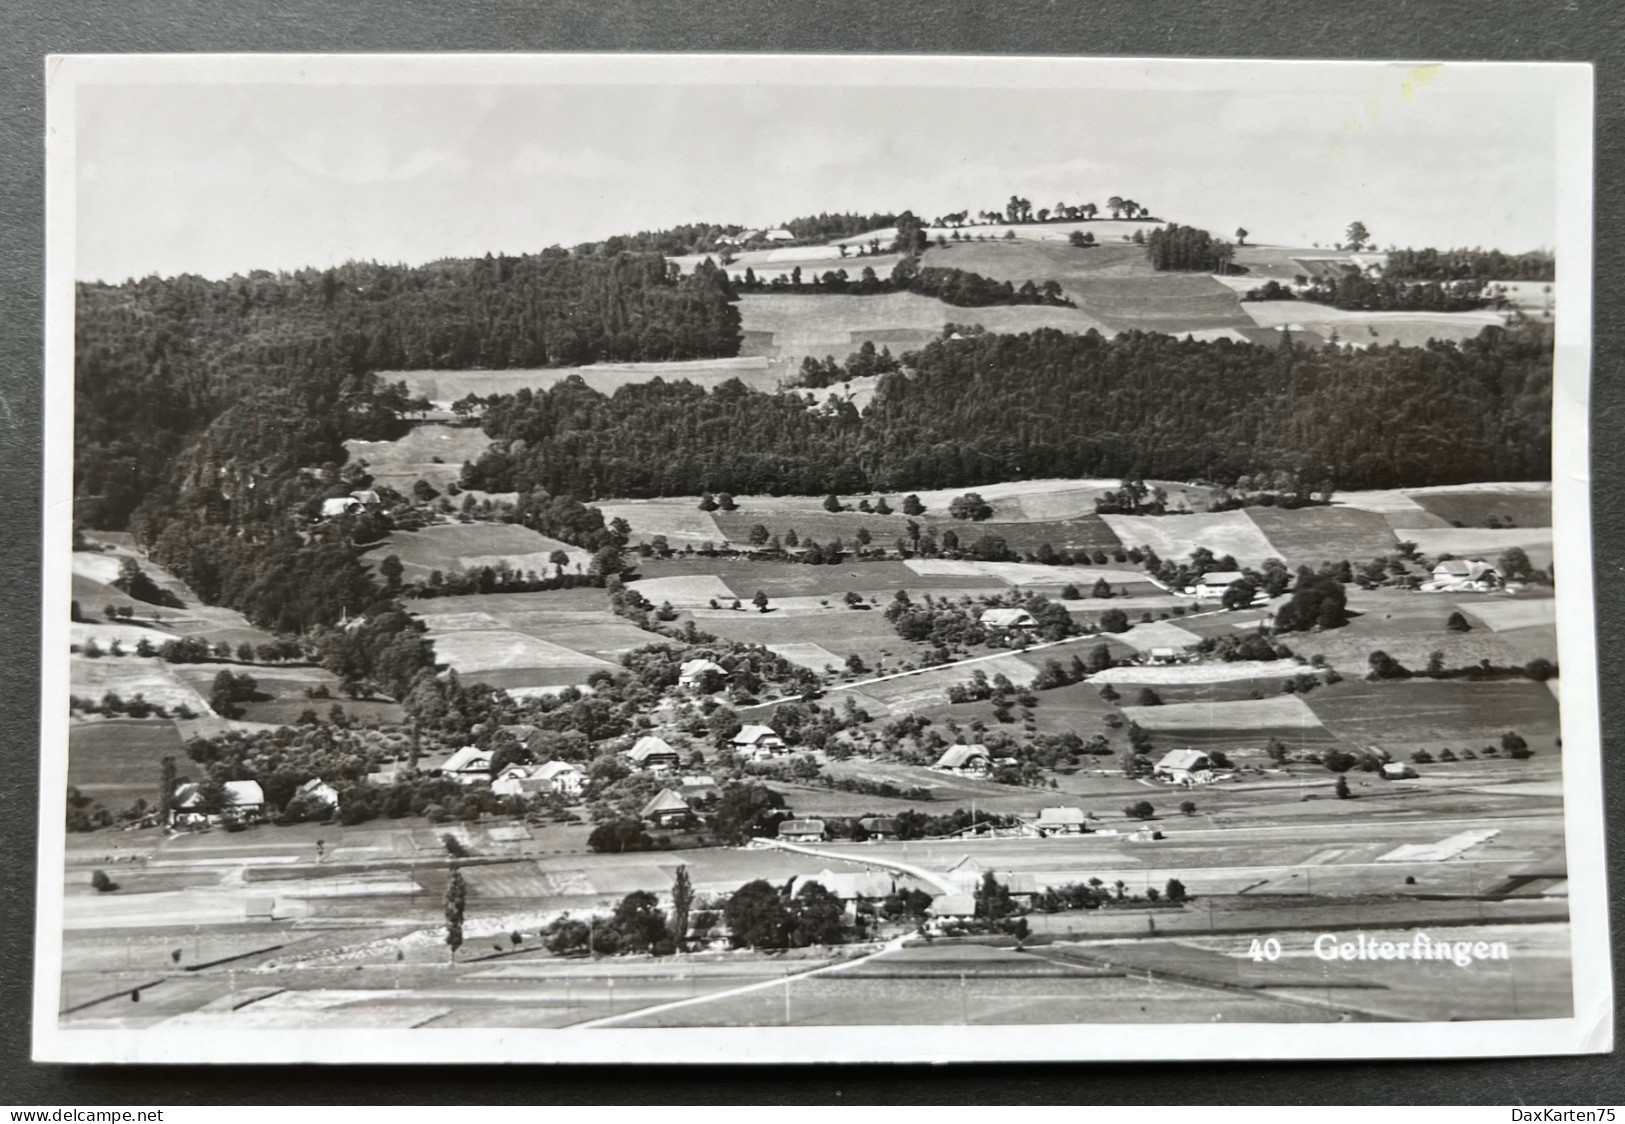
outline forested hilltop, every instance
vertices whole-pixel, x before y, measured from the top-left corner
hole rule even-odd
[[[399,437],[407,415],[428,405],[408,400],[403,384],[382,385],[372,372],[382,368],[483,367],[730,356],[739,350],[739,318],[725,276],[706,266],[681,279],[657,256],[572,257],[561,251],[526,257],[448,261],[415,268],[361,264],[289,274],[258,273],[221,282],[189,277],[79,286],[76,310],[75,518],[86,527],[133,530],[150,551],[209,602],[227,604],[277,632],[296,632],[361,611],[381,596],[347,535],[327,530],[304,534],[295,513],[315,499],[344,493],[363,482],[345,462],[344,440]]]
[[[1250,472],[1293,471],[1320,484],[1344,488],[1419,486],[1483,480],[1547,478],[1550,458],[1551,328],[1533,323],[1491,329],[1462,344],[1357,349],[1182,340],[1161,334],[1073,335],[1047,329],[1020,335],[969,334],[939,339],[904,360],[909,369],[881,377],[872,404],[862,413],[843,401],[812,409],[806,395],[754,393],[735,381],[709,392],[684,383],[633,385],[605,398],[578,381],[488,400],[483,425],[496,444],[464,473],[465,486],[501,490],[537,488],[581,497],[682,495],[701,489],[739,493],[819,494],[952,487],[1039,476],[1148,476],[1230,482]]]

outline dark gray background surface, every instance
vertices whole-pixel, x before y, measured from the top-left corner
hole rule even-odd
[[[359,51],[755,51],[1170,55],[1239,57],[1583,60],[1597,62],[1597,162],[1593,470],[1599,658],[1606,757],[1625,724],[1625,623],[1621,616],[1625,466],[1614,456],[1622,431],[1620,182],[1625,179],[1625,6],[1598,0],[1374,0],[1334,5],[1318,0],[1139,0],[1104,3],[944,0],[640,3],[629,0],[289,0],[246,3],[216,0],[2,0],[0,9],[0,276],[0,571],[0,635],[6,639],[0,677],[0,1103],[14,1105],[387,1103],[990,1103],[1003,1105],[1194,1103],[1469,1103],[1551,1105],[1625,1103],[1625,1068],[1616,1057],[1403,1063],[1190,1064],[706,1069],[401,1068],[302,1070],[35,1066],[29,1060],[36,805],[42,276],[43,57],[52,52]],[[1620,856],[1625,806],[1616,763],[1607,794],[1611,883],[1625,888]],[[1625,919],[1616,904],[1610,909],[1616,951]]]

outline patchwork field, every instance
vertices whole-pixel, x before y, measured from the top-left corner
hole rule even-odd
[[[1559,706],[1546,685],[1528,681],[1486,682],[1414,680],[1373,683],[1348,681],[1313,691],[1306,700],[1309,707],[1330,730],[1354,744],[1377,744],[1394,752],[1424,747],[1470,748],[1495,743],[1508,728],[1517,730],[1537,754],[1555,754]]]
[[[1515,527],[1550,527],[1552,522],[1550,488],[1545,484],[1540,490],[1508,491],[1421,490],[1410,493],[1417,504],[1453,525],[1458,524],[1464,527],[1487,527],[1492,518],[1499,524],[1511,523]]]
[[[1424,528],[1406,532],[1406,538],[1415,542],[1420,552],[1434,557],[1447,553],[1457,557],[1481,557],[1492,563],[1504,551],[1513,546],[1522,547],[1534,566],[1544,568],[1552,562],[1552,529],[1548,527],[1490,528]]]
[[[1421,347],[1431,340],[1458,341],[1475,337],[1486,327],[1503,325],[1507,314],[1488,309],[1450,313],[1436,312],[1352,311],[1307,301],[1246,301],[1239,306],[1258,326],[1266,328],[1286,327],[1293,332],[1303,330],[1356,347],[1385,346],[1394,343],[1409,347]]]
[[[1391,525],[1378,513],[1346,507],[1327,506],[1286,510],[1268,507],[1248,508],[1246,512],[1275,549],[1277,555],[1293,568],[1302,565],[1318,566],[1322,562],[1348,560],[1355,564],[1393,552],[1397,541]]]
[[[1319,716],[1297,695],[1282,695],[1260,700],[1241,700],[1219,703],[1168,704],[1157,706],[1126,706],[1122,708],[1124,715],[1153,733],[1214,730],[1248,731],[1266,729],[1314,730],[1323,726]]]
[[[160,763],[163,756],[175,756],[178,763],[191,764],[186,760],[183,742],[173,723],[162,720],[99,719],[71,723],[68,742],[68,782],[115,811],[141,797],[155,804],[159,787]]]
[[[1468,632],[1454,632],[1446,626],[1450,615],[1459,608],[1474,614],[1481,605],[1518,604],[1500,595],[1432,595],[1387,589],[1365,590],[1352,586],[1348,588],[1348,606],[1355,615],[1345,627],[1322,632],[1294,633],[1280,638],[1297,654],[1305,657],[1322,656],[1343,675],[1362,676],[1369,670],[1368,655],[1379,648],[1410,669],[1423,669],[1434,650],[1442,653],[1447,667],[1463,667],[1488,659],[1498,667],[1527,661],[1516,656],[1505,640],[1488,627],[1477,627]]]
[[[408,583],[427,580],[432,572],[470,571],[486,566],[496,567],[505,562],[514,571],[551,575],[556,570],[550,559],[554,551],[562,551],[569,557],[568,570],[579,573],[590,560],[590,553],[516,524],[474,522],[430,525],[417,531],[396,531],[367,551],[366,558],[374,566],[393,553],[403,563],[403,577]]]
[[[405,495],[420,478],[443,492],[449,483],[460,480],[463,462],[478,460],[490,444],[490,438],[478,427],[431,424],[414,426],[401,438],[391,441],[348,440],[345,444],[350,463],[365,462],[376,483],[388,486]]]
[[[931,298],[909,293],[889,293],[869,296],[792,294],[742,295],[739,304],[744,341],[741,353],[799,364],[802,358],[833,356],[842,361],[866,339],[889,347],[895,353],[919,348],[939,334],[946,323],[975,323],[995,332],[1018,333],[1046,327],[1077,333],[1093,330],[1110,331],[1104,323],[1079,309],[1032,305],[959,308]]]
[[[911,652],[911,646],[901,639],[879,611],[856,611],[836,607],[813,614],[792,615],[777,613],[761,614],[751,611],[696,614],[699,628],[728,640],[765,645],[804,666],[811,666],[817,652],[826,652],[843,662],[848,655],[857,654],[867,667],[881,671],[892,667]]]
[[[1169,648],[1180,650],[1192,647],[1199,643],[1202,637],[1172,622],[1157,621],[1153,623],[1138,623],[1125,632],[1117,634],[1116,638],[1143,654],[1158,648]]]
[[[1218,557],[1232,555],[1241,566],[1260,566],[1265,559],[1278,556],[1275,548],[1245,511],[1227,511],[1216,513],[1162,516],[1105,515],[1101,517],[1124,544],[1132,546],[1150,546],[1161,557],[1168,559],[1187,559],[1196,546],[1205,546]]]
[[[780,381],[761,357],[638,363],[607,363],[581,367],[487,370],[429,370],[378,372],[379,380],[406,383],[410,395],[426,397],[443,409],[472,393],[480,397],[515,393],[521,389],[545,390],[571,377],[578,377],[591,388],[609,396],[622,386],[662,379],[668,382],[687,381],[708,388],[736,378],[754,389],[772,391]]]
[[[1255,682],[1263,680],[1279,680],[1293,677],[1307,670],[1302,665],[1290,659],[1263,661],[1206,662],[1191,664],[1128,666],[1110,668],[1090,676],[1089,682],[1096,684],[1122,684],[1164,686],[1181,685],[1197,685],[1236,681]]]
[[[179,676],[177,670],[181,665],[169,664],[155,658],[141,658],[133,656],[92,658],[75,655],[70,659],[70,692],[77,696],[97,700],[110,691],[127,701],[139,694],[148,702],[170,708],[184,705],[197,714],[211,714],[205,695]]]
[[[692,557],[645,561],[638,569],[644,577],[629,584],[641,591],[654,589],[683,596],[691,603],[705,604],[710,597],[750,600],[759,589],[770,597],[839,597],[849,591],[889,598],[900,588],[916,595],[927,592],[958,595],[969,591],[1002,592],[1011,587],[1003,580],[988,576],[919,574],[904,562],[891,560],[852,562],[821,566],[731,558]],[[645,595],[658,604],[661,598],[645,591]]]
[[[707,543],[720,544],[732,537],[721,529],[710,513],[698,511],[696,499],[616,500],[596,503],[607,522],[620,517],[631,526],[631,543],[648,541],[657,535],[664,535],[674,547]],[[731,541],[742,543],[747,539],[744,531]]]

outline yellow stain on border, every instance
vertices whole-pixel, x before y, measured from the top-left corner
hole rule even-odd
[[[1443,64],[1434,63],[1412,67],[1406,79],[1402,82],[1400,91],[1403,99],[1410,100],[1419,91],[1433,84],[1443,70]]]

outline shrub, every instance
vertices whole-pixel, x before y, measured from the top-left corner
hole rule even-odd
[[[91,884],[98,892],[110,892],[115,891],[120,887],[103,870],[97,869],[92,873]]]
[[[1123,810],[1126,817],[1141,820],[1148,820],[1154,817],[1154,807],[1149,801],[1141,800],[1141,801],[1125,806]]]

